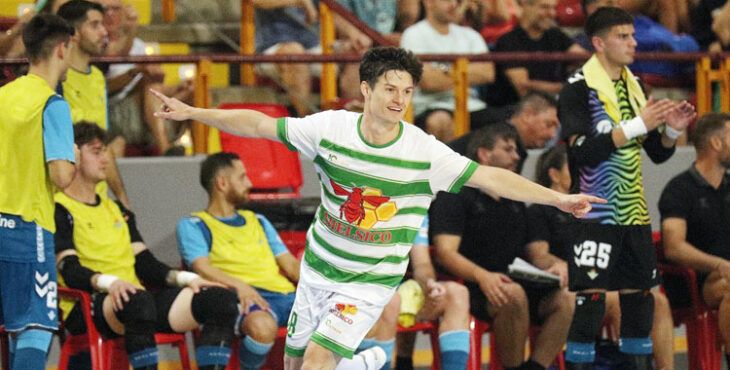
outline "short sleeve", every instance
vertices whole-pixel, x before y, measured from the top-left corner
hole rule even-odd
[[[73,127],[70,108],[67,102],[61,96],[53,95],[48,101],[43,112],[43,138],[46,162],[57,160],[66,160],[71,162],[75,162],[75,155],[73,147],[74,143],[74,138]]]
[[[691,211],[691,204],[688,202],[686,197],[688,190],[683,187],[680,180],[681,176],[670,181],[665,187],[661,195],[658,206],[662,221],[668,218],[678,218],[687,220],[689,218]]]
[[[431,137],[432,141],[432,147],[430,151],[432,154],[431,167],[429,177],[430,186],[434,194],[440,191],[447,191],[453,193],[459,192],[463,186],[471,177],[478,167],[475,162],[463,156],[456,153],[445,144]]]
[[[428,215],[426,215],[415,239],[413,244],[416,245],[422,245],[426,246],[430,245],[428,236],[429,228],[429,219]]]
[[[298,151],[307,158],[312,159],[316,156],[316,149],[321,137],[320,130],[324,130],[331,118],[332,111],[325,111],[301,118],[287,117],[277,119],[277,135],[280,141],[286,145],[289,150],[294,151]]]
[[[203,222],[199,217],[188,217],[179,221],[177,225],[177,238],[179,251],[185,263],[189,267],[191,267],[194,260],[200,257],[205,257],[209,256],[209,245],[199,225],[199,223]]]
[[[568,50],[574,43],[572,39],[559,28],[556,27],[551,29],[553,33],[552,37],[555,43],[556,49],[564,52]]]
[[[527,242],[542,241],[550,241],[551,234],[550,231],[548,217],[544,211],[545,209],[543,205],[533,204],[526,209],[528,224],[528,235]]]
[[[257,219],[261,224],[264,230],[269,245],[275,258],[282,254],[290,252],[279,236],[276,230],[272,224],[265,216],[260,214],[256,214]]]
[[[429,210],[429,234],[433,237],[443,234],[463,236],[464,232],[464,228],[466,224],[466,210],[464,209],[460,194],[453,194],[444,192],[440,192],[431,206]]]

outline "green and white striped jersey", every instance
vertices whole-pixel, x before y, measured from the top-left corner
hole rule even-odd
[[[412,125],[400,122],[400,133],[392,142],[378,146],[367,143],[360,133],[361,114],[344,111],[327,111],[300,118],[282,118],[278,120],[278,137],[288,147],[313,160],[321,185],[321,204],[307,235],[307,246],[299,279],[309,286],[329,290],[377,304],[386,304],[406,271],[409,252],[433,197],[439,190],[458,192],[478,167],[476,163],[454,152],[444,144]]]

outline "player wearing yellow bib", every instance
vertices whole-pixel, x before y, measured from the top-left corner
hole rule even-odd
[[[52,337],[52,331],[57,329],[56,277],[54,263],[54,250],[53,193],[59,188],[66,188],[75,174],[72,126],[68,104],[51,89],[63,78],[68,67],[71,49],[70,39],[75,30],[58,16],[42,15],[33,18],[23,29],[23,39],[30,64],[29,73],[0,88],[0,222],[0,325],[13,334],[10,361],[13,369],[44,369],[46,356]]]
[[[98,3],[82,0],[73,0],[60,7],[57,14],[75,27],[76,33],[72,40],[74,47],[71,54],[71,61],[66,80],[58,86],[58,91],[69,103],[73,122],[88,121],[96,124],[108,132],[107,101],[107,91],[104,76],[98,68],[89,64],[90,57],[102,55],[107,42],[107,32],[102,23],[104,10]],[[114,194],[127,209],[131,207],[117,167],[115,157],[123,155],[125,143],[121,137],[116,137],[109,144],[110,148],[116,148],[107,152],[110,159],[106,181],[101,182],[97,190],[102,196],[106,196],[107,188],[107,183]]]
[[[95,193],[95,186],[105,178],[105,171],[109,161],[104,143],[105,132],[94,123],[79,123],[74,126],[76,144],[80,147],[79,170],[68,189],[56,195],[55,219],[57,230],[55,237],[58,270],[61,276],[60,284],[91,293],[93,322],[98,331],[108,339],[124,335],[125,348],[133,369],[157,369],[158,352],[154,338],[156,332],[184,332],[202,327],[196,353],[198,369],[225,369],[229,358],[234,325],[238,312],[236,297],[232,292],[191,272],[173,270],[155,258],[145,245],[137,229],[134,214],[119,204]],[[78,303],[62,300],[60,305],[65,314],[65,329],[76,335],[86,332],[86,327]],[[143,288],[140,281],[158,289],[150,293]]]
[[[163,104],[163,111],[155,113],[159,117],[176,120],[195,119],[236,135],[267,138],[280,141],[314,161],[321,183],[322,204],[309,231],[294,306],[289,320],[290,334],[287,338],[285,364],[288,369],[334,369],[343,358],[352,358],[355,349],[378,318],[404,275],[408,262],[408,253],[434,194],[442,190],[457,192],[465,184],[504,197],[527,202],[553,205],[581,217],[592,208],[589,202],[602,202],[600,198],[576,194],[561,194],[535,184],[507,170],[478,165],[453,151],[416,127],[401,121],[411,101],[413,91],[422,73],[422,65],[412,53],[396,48],[374,48],[365,53],[360,68],[360,89],[364,97],[364,112],[328,111],[301,118],[275,119],[254,110],[220,110],[195,108],[156,92]]]

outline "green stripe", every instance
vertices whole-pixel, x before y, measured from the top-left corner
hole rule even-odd
[[[356,159],[374,163],[409,169],[427,170],[431,168],[431,163],[429,162],[413,161],[388,157],[375,155],[358,151],[341,146],[322,138],[320,145],[322,147]]]
[[[370,272],[361,273],[349,271],[337,268],[313,253],[311,249],[307,249],[304,254],[304,258],[307,263],[312,269],[328,279],[340,283],[359,283],[379,285],[389,288],[394,288],[402,281],[403,275],[389,275],[369,273]]]
[[[432,193],[429,182],[425,180],[410,182],[398,182],[381,178],[366,175],[339,167],[328,162],[323,158],[318,156],[313,160],[325,172],[327,176],[338,184],[350,187],[355,187],[366,186],[380,190],[383,195],[392,197],[399,196],[424,195],[432,195]]]
[[[318,245],[322,247],[330,253],[345,259],[366,264],[375,265],[381,263],[386,263],[399,264],[408,260],[409,256],[388,255],[381,259],[373,257],[361,256],[344,251],[333,246],[326,241],[320,236],[318,234],[315,229],[312,229],[314,239],[315,239]]]
[[[352,349],[340,344],[329,338],[328,338],[317,332],[312,334],[311,340],[320,345],[328,349],[338,355],[345,358],[352,359],[355,349]]]
[[[305,352],[306,348],[298,349],[288,346],[290,345],[285,345],[285,349],[284,350],[286,355],[293,357],[303,357]]]
[[[286,119],[286,117],[282,117],[277,119],[277,135],[281,142],[291,151],[298,151],[290,142],[288,138]]]
[[[469,161],[469,163],[464,169],[461,174],[448,190],[448,192],[453,193],[458,193],[466,182],[467,182],[478,168],[478,164],[473,161]]]
[[[336,235],[346,238],[354,242],[360,242],[372,246],[391,246],[394,244],[406,244],[411,245],[417,236],[419,229],[405,226],[394,228],[376,228],[368,230],[360,229],[357,226],[336,217],[324,209],[324,207],[320,207],[318,218],[319,220],[325,228],[331,231]],[[352,233],[345,235],[332,230],[326,221],[328,217],[350,227],[351,232],[355,232],[358,230],[362,230],[363,232],[390,233],[391,237],[388,243],[375,243],[367,242],[357,239],[357,234],[351,237]]]

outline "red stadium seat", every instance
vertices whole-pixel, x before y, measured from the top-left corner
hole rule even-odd
[[[301,168],[297,152],[289,151],[284,144],[261,138],[243,138],[220,131],[221,146],[223,151],[237,153],[246,167],[248,175],[253,185],[250,198],[254,200],[267,199],[285,199],[300,198],[300,189],[303,183]],[[288,111],[284,106],[276,104],[252,103],[231,103],[221,105],[220,109],[251,109],[259,111],[276,118],[288,116]]]
[[[95,328],[91,314],[90,295],[84,291],[62,287],[58,287],[59,296],[74,299],[81,303],[82,311],[87,329],[87,333],[80,335],[61,335],[61,351],[58,370],[67,370],[70,357],[82,352],[90,352],[91,357],[92,369],[96,370],[129,369],[129,363],[125,351],[123,338],[111,339],[104,339]],[[157,333],[154,338],[157,344],[169,344],[178,348],[182,369],[187,370],[191,369],[186,342],[184,334],[175,334]]]
[[[556,10],[557,14],[557,22],[560,27],[582,27],[585,21],[585,17],[582,11],[580,0],[559,0]]]

